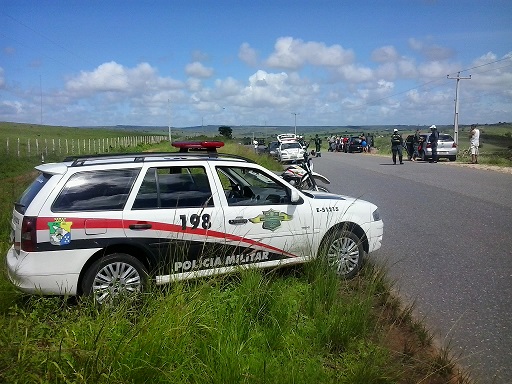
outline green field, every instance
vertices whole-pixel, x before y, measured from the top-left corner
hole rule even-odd
[[[341,281],[319,260],[303,267],[260,271],[245,271],[232,275],[174,284],[163,288],[153,287],[136,299],[101,308],[86,300],[22,295],[8,282],[3,264],[0,268],[0,382],[14,383],[226,383],[467,383],[467,375],[460,374],[447,348],[433,349],[431,336],[413,316],[411,307],[403,307],[393,295],[384,271],[368,264],[360,275],[350,281]],[[32,167],[41,160],[38,156],[13,158],[2,159],[0,177],[2,185],[0,201],[0,255],[5,255],[9,246],[10,222],[13,203],[33,177]],[[225,151],[247,156],[269,168],[279,169],[280,165],[267,156],[260,156],[235,143],[226,144]],[[43,139],[56,133],[51,129],[23,126],[25,138],[36,136]],[[169,142],[156,145],[139,144],[129,151],[168,150]],[[116,132],[77,132],[70,130],[77,135],[108,136]],[[9,130],[0,130],[0,138],[4,139]]]

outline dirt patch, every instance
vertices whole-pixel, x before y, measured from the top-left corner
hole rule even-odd
[[[501,166],[486,164],[475,164],[458,162],[444,161],[440,161],[439,164],[447,164],[445,165],[464,167],[476,169],[488,170],[508,174],[512,174],[512,167]],[[372,148],[371,154],[373,155],[387,157],[391,157],[391,155],[380,154],[377,149]]]
[[[494,171],[508,174],[512,174],[512,167],[496,166],[497,165],[479,164],[463,163],[453,162],[448,162],[444,164],[462,167]]]

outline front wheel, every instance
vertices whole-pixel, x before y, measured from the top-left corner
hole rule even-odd
[[[145,267],[140,261],[131,255],[120,253],[115,253],[101,258],[94,262],[86,272],[83,279],[82,288],[84,294],[93,296],[95,301],[101,304],[111,301],[122,296],[130,296],[142,291],[147,281],[148,275]]]
[[[334,268],[337,274],[342,278],[349,279],[353,277],[358,273],[362,266],[363,260],[365,253],[361,239],[351,231],[344,229],[339,229],[332,232],[328,233],[322,244],[321,251],[321,255],[325,257],[329,265]]]

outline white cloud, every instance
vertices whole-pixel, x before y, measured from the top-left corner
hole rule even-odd
[[[335,67],[351,63],[354,59],[354,53],[350,50],[346,50],[339,45],[326,46],[324,43],[314,42],[304,42],[299,39],[294,39],[291,37],[282,37],[277,40],[274,47],[274,51],[266,61],[266,63],[269,67],[286,69],[297,70],[306,65],[311,65],[323,67]]]
[[[251,46],[247,43],[243,43],[240,47],[238,55],[239,59],[243,62],[250,66],[256,66],[256,65],[258,61],[258,56],[257,51],[250,47]]]
[[[388,62],[386,62],[381,65],[375,70],[375,75],[377,78],[390,79],[394,79],[397,77],[398,73],[398,69],[396,63]]]
[[[371,56],[374,61],[383,63],[390,62],[396,62],[400,57],[398,53],[394,47],[392,46],[384,46],[373,51]]]
[[[23,105],[21,102],[15,101],[4,101],[0,103],[0,115],[7,117],[10,116],[16,116],[22,114],[24,110],[23,109]]]
[[[201,63],[197,61],[186,65],[185,70],[185,72],[188,76],[196,78],[208,78],[212,76],[214,72],[213,68],[206,67]]]
[[[109,93],[132,94],[154,91],[157,89],[170,89],[183,87],[182,83],[172,79],[159,77],[156,70],[147,63],[142,63],[133,68],[126,68],[115,62],[110,62],[99,65],[94,71],[89,72],[82,71],[79,76],[69,79],[66,83],[66,90],[74,97],[85,97],[98,93]]]
[[[444,47],[434,43],[429,39],[425,42],[419,40],[414,38],[409,38],[408,43],[410,48],[424,56],[427,60],[440,61],[449,59],[455,56],[455,52],[452,48]]]
[[[370,81],[374,78],[372,69],[350,64],[351,65],[345,65],[337,69],[338,74],[339,74],[347,81],[352,83],[358,83]]]
[[[70,91],[80,93],[115,91],[120,92],[128,90],[128,81],[126,71],[123,66],[113,62],[102,64],[92,72],[88,72],[82,71],[80,75],[77,77],[68,81],[65,87]]]
[[[433,61],[431,62],[427,62],[418,66],[418,75],[424,78],[428,78],[429,79],[446,77],[448,73],[452,73],[453,67],[444,63],[437,61]]]
[[[418,74],[417,67],[414,61],[410,59],[403,59],[398,62],[398,68],[399,72],[403,78],[410,79],[415,78]]]

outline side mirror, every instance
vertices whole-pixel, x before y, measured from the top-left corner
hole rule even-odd
[[[291,203],[296,203],[300,201],[300,196],[297,190],[295,189],[291,189],[291,194],[290,199]]]

